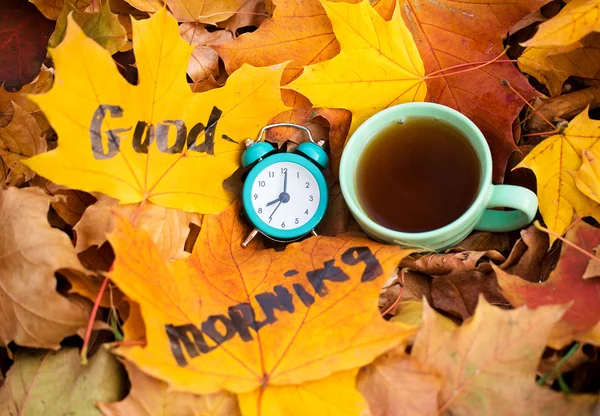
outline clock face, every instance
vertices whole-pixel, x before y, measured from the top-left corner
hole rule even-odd
[[[319,188],[316,179],[310,171],[301,165],[293,162],[277,162],[268,166],[257,175],[252,185],[251,194],[252,209],[261,220],[272,227],[282,230],[291,230],[304,226],[316,213],[321,197]]]

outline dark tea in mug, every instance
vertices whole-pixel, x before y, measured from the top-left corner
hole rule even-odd
[[[467,210],[477,197],[481,179],[481,166],[476,152],[463,132],[446,121],[426,116],[410,116],[379,131],[360,155],[356,173],[356,181],[358,201],[368,216],[380,225],[392,230],[411,233],[424,232],[440,228],[456,220]]]

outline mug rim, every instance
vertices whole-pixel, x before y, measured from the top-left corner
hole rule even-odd
[[[489,189],[492,184],[492,161],[490,148],[482,132],[469,118],[453,108],[440,104],[428,102],[411,102],[396,105],[383,110],[373,115],[358,127],[348,140],[343,150],[339,168],[339,178],[341,190],[348,207],[354,216],[369,229],[373,229],[377,234],[384,235],[390,240],[400,243],[404,240],[408,243],[428,240],[447,233],[459,233],[461,227],[480,211],[483,212],[487,203]],[[357,146],[360,136],[371,136],[389,123],[383,124],[379,127],[375,127],[375,132],[369,132],[381,119],[386,117],[391,113],[400,117],[405,110],[416,110],[424,110],[422,115],[427,116],[426,111],[432,109],[447,116],[441,118],[457,127],[467,136],[473,147],[473,142],[477,140],[482,143],[483,155],[476,151],[481,168],[481,185],[476,198],[465,212],[451,222],[439,228],[423,232],[409,232],[397,231],[383,226],[371,219],[359,203],[355,183],[355,174],[364,146],[358,155],[352,157],[351,145]],[[466,124],[473,132],[468,132],[461,129],[453,123],[457,118]],[[352,161],[356,162],[353,169]]]

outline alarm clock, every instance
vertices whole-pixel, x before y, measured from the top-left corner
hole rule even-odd
[[[322,146],[324,142],[315,143],[310,130],[303,126],[290,123],[278,123],[265,126],[261,130],[256,141],[249,139],[245,140],[247,148],[242,156],[242,167],[252,166],[244,182],[242,200],[245,212],[254,229],[241,245],[245,248],[255,236],[259,233],[275,241],[286,242],[297,240],[311,233],[316,236],[314,229],[323,218],[328,204],[328,189],[322,169],[327,167],[328,157]],[[273,145],[263,140],[266,131],[276,127],[290,127],[300,129],[308,135],[309,141],[300,144],[294,153],[277,152]]]

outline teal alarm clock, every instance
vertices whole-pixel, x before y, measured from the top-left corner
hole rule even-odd
[[[310,233],[316,234],[314,229],[324,217],[328,202],[328,190],[326,181],[322,170],[328,166],[328,157],[322,146],[324,142],[315,143],[311,133],[306,127],[289,123],[279,123],[263,127],[260,132],[256,141],[250,139],[246,141],[247,150],[242,154],[242,167],[252,166],[245,180],[242,195],[243,206],[246,214],[254,229],[241,245],[245,247],[259,232],[274,241],[289,242],[299,239]],[[290,127],[300,129],[308,135],[309,141],[300,144],[294,153],[277,152],[273,145],[263,140],[267,130],[276,127]]]

